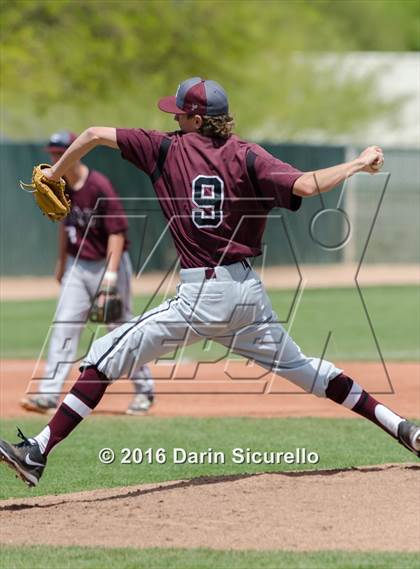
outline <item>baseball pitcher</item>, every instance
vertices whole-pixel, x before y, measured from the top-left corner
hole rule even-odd
[[[354,380],[330,362],[305,355],[278,321],[259,275],[250,267],[249,259],[259,255],[268,211],[276,207],[297,211],[304,199],[330,190],[357,172],[376,173],[383,163],[383,150],[376,146],[367,147],[355,160],[312,172],[304,172],[275,158],[256,144],[242,140],[232,133],[233,124],[225,91],[216,82],[195,77],[182,82],[175,95],[161,99],[158,104],[162,111],[173,114],[180,128],[170,133],[139,129],[92,127],[83,132],[52,167],[44,172],[47,179],[58,180],[83,156],[100,144],[119,150],[122,156],[150,176],[180,258],[180,283],[175,297],[94,342],[81,368],[81,374],[50,422],[38,435],[28,439],[21,433],[22,442],[16,445],[0,441],[0,457],[29,485],[37,485],[46,465],[48,455],[99,403],[109,384],[139,365],[160,357],[176,344],[191,344],[203,338],[211,338],[243,356],[276,373],[316,396],[328,398],[373,422],[418,456],[420,451],[420,428],[378,402]]]

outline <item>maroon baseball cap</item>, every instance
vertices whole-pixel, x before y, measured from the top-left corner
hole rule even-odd
[[[199,77],[195,77],[186,80],[179,85],[175,96],[169,96],[160,99],[158,103],[159,109],[165,112],[175,114],[193,114],[215,116],[226,114],[229,112],[228,99],[224,90],[217,82],[210,80],[205,80]]]
[[[72,143],[77,137],[75,133],[63,130],[52,134],[46,147],[44,147],[44,150],[50,152],[64,152]]]

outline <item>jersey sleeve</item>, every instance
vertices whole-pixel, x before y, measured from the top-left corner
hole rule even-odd
[[[252,145],[248,150],[247,156],[248,172],[251,165],[251,175],[254,179],[252,180],[257,192],[263,197],[269,207],[280,207],[295,211],[300,208],[302,201],[302,197],[293,194],[293,186],[297,179],[304,173],[291,165],[276,158],[258,145]]]
[[[104,176],[100,176],[97,182],[99,197],[99,204],[100,211],[103,216],[103,226],[106,233],[109,234],[125,233],[128,229],[128,221],[119,196],[109,180]]]
[[[160,145],[165,134],[154,130],[134,129],[117,128],[117,143],[121,151],[122,157],[132,163],[138,168],[150,176],[154,170],[159,152]]]

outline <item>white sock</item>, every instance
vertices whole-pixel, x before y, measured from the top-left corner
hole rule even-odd
[[[45,450],[49,440],[51,433],[49,426],[47,425],[37,436],[31,439],[30,440],[29,438],[30,442],[34,442],[38,443],[41,453],[43,454]]]
[[[383,405],[377,404],[374,411],[377,420],[391,433],[396,437],[398,436],[398,426],[404,419],[394,413],[388,408]]]

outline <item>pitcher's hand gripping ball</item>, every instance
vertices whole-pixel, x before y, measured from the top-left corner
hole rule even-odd
[[[40,164],[34,167],[32,177],[32,184],[26,184],[20,181],[20,187],[24,190],[34,194],[35,201],[43,214],[53,221],[59,221],[63,219],[69,214],[71,203],[68,197],[65,193],[65,182],[63,178],[58,181],[50,179],[43,174],[43,169],[52,167],[47,164]]]
[[[115,287],[107,287],[109,288],[99,290],[95,298],[88,318],[93,322],[108,323],[118,322],[121,319],[123,310],[122,300]]]

